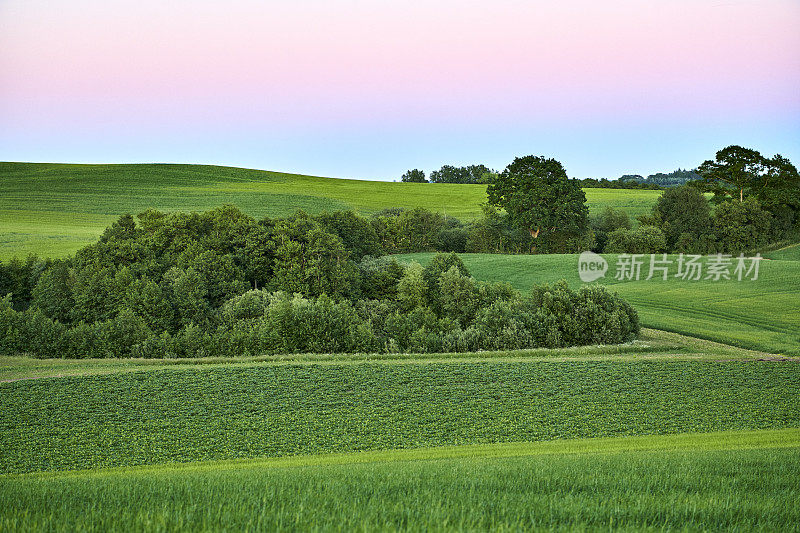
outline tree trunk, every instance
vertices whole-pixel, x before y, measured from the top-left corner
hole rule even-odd
[[[740,202],[743,202],[743,188],[740,188]]]
[[[539,235],[540,231],[540,227],[537,227],[535,231],[533,229],[529,228],[529,232],[533,239],[537,239]],[[534,241],[531,250],[531,254],[534,254],[536,249],[536,245]]]

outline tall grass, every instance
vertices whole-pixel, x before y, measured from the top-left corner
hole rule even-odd
[[[557,531],[567,530],[794,531],[800,521],[800,508],[797,504],[800,455],[797,438],[781,447],[761,447],[757,439],[742,434],[743,444],[729,449],[703,449],[703,439],[712,445],[719,436],[698,436],[698,445],[687,449],[673,443],[660,450],[627,449],[625,441],[586,443],[587,451],[522,455],[515,457],[446,457],[424,460],[406,460],[401,452],[389,462],[351,462],[340,464],[269,466],[257,461],[195,468],[150,468],[60,475],[56,474],[0,478],[0,530],[6,531],[273,530],[422,531],[480,530]],[[565,449],[570,449],[571,441],[563,441]]]

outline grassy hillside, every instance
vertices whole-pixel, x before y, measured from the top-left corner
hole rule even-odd
[[[800,471],[800,430],[783,430],[664,436],[471,446],[268,460],[258,460],[6,477],[0,476],[0,527],[3,531],[162,530],[337,530],[360,531],[389,530],[607,530],[746,530],[789,531],[800,521],[796,484]]]
[[[354,209],[365,215],[390,207],[423,207],[467,220],[480,215],[479,204],[485,201],[485,185],[427,184],[400,183],[334,179],[228,167],[166,164],[106,165],[43,164],[33,163],[0,163],[0,260],[33,252],[46,256],[63,256],[96,239],[107,225],[125,212],[138,213],[149,207],[173,211],[203,211],[229,202],[256,217],[285,215],[299,209],[314,212],[342,209]],[[586,193],[591,210],[601,209],[608,205],[625,209],[633,215],[647,212],[660,191],[587,189]]]
[[[671,277],[667,282],[659,279],[645,280],[649,264],[644,266],[642,280],[621,282],[614,280],[616,254],[604,254],[609,263],[609,273],[598,282],[608,285],[632,303],[639,313],[643,325],[734,345],[776,353],[800,354],[800,261],[780,259],[762,261],[759,279],[754,281],[685,281]],[[564,278],[574,287],[580,285],[577,255],[552,255],[510,256],[479,254],[463,254],[462,258],[476,280],[507,281],[520,290],[529,290],[534,283],[551,283]],[[416,260],[425,264],[434,254],[406,254],[398,257],[405,261]],[[785,252],[789,258],[795,249],[788,248]]]

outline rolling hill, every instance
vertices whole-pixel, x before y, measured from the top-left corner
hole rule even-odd
[[[399,183],[326,178],[229,167],[167,164],[87,165],[0,162],[0,259],[26,255],[31,252],[50,257],[65,256],[94,241],[111,222],[124,213],[136,214],[150,207],[167,211],[203,211],[228,203],[255,217],[287,215],[299,209],[313,212],[352,209],[362,214],[369,214],[391,207],[422,207],[466,220],[479,217],[481,203],[485,201],[485,185]],[[661,191],[631,190],[585,189],[590,209],[599,210],[607,206],[625,209],[633,216],[648,211]]]

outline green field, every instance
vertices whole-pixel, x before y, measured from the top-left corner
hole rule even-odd
[[[787,531],[796,529],[800,514],[796,501],[800,464],[800,431],[795,429],[704,434],[489,445],[260,460],[0,477],[0,527],[3,531],[216,530],[346,530],[350,531],[419,530],[572,530]]]
[[[624,346],[421,356],[318,355],[224,360],[34,360],[22,357],[0,358],[0,527],[4,531],[279,529],[413,530],[518,529],[780,530],[794,527],[800,517],[796,502],[800,459],[800,375],[795,364],[764,354],[647,329],[640,340]]]
[[[645,327],[638,340],[624,345],[448,354],[301,354],[229,358],[64,360],[0,357],[0,531],[219,530],[329,530],[758,531],[797,530],[800,469],[800,364],[800,314],[800,248],[793,246],[767,253],[757,281],[613,280],[617,255],[605,255],[611,268],[604,281],[635,306]],[[339,180],[221,167],[186,165],[64,165],[0,163],[0,259],[33,251],[45,256],[65,255],[94,240],[117,215],[151,208],[198,212],[230,202],[256,217],[284,215],[301,208],[312,212],[352,208],[366,215],[387,207],[424,207],[467,219],[478,216],[484,186],[412,184]],[[476,280],[506,281],[525,292],[535,283],[565,280],[578,287],[577,255],[461,255]],[[610,205],[635,215],[648,211],[660,191],[587,189],[592,210]],[[426,263],[434,254],[407,254],[398,259]]]
[[[796,248],[790,248],[781,253],[788,258],[762,261],[758,280],[683,281],[672,276],[667,280],[657,279],[645,280],[650,264],[643,266],[641,280],[620,282],[613,278],[617,256],[613,254],[603,254],[609,264],[609,272],[599,282],[609,285],[632,304],[637,310],[643,325],[766,352],[800,355],[800,261],[788,259]],[[577,255],[521,255],[461,254],[462,259],[476,280],[507,281],[520,290],[527,291],[533,284],[554,282],[565,278],[573,287],[580,286]],[[425,264],[434,255],[425,253],[396,256],[403,261],[415,260]]]
[[[24,358],[4,358],[0,398],[0,465],[3,473],[122,466],[167,462],[326,453],[365,450],[609,436],[793,427],[800,426],[800,373],[792,362],[753,362],[764,355],[647,331],[643,339],[619,353],[615,347],[442,356],[425,359],[397,356],[387,359],[341,357],[234,361],[226,364],[215,361],[145,364],[141,361],[98,362],[101,373],[91,372],[92,362],[84,362],[80,371],[64,377],[44,378],[41,367],[51,365],[58,374],[67,363],[46,360],[27,367]]]
[[[136,214],[148,208],[170,211],[203,211],[229,203],[256,217],[285,215],[301,209],[311,212],[353,209],[363,214],[369,214],[391,207],[422,207],[467,220],[480,216],[479,204],[485,201],[485,185],[397,183],[324,178],[228,167],[166,164],[92,165],[22,163],[0,163],[0,259],[26,255],[31,252],[50,257],[65,256],[96,240],[103,230],[122,213]],[[590,209],[598,210],[608,206],[625,209],[633,216],[649,211],[661,191],[631,190],[585,189]]]

